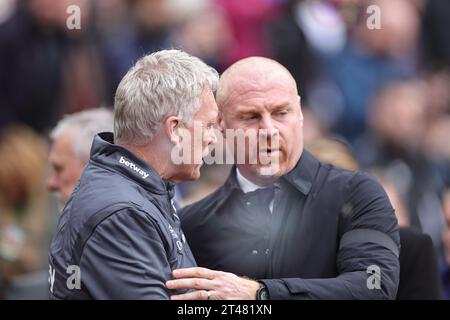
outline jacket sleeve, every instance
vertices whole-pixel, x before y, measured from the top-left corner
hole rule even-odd
[[[271,299],[395,299],[399,281],[399,239],[398,226],[394,211],[386,194],[381,186],[372,178],[365,174],[357,173],[345,187],[340,217],[340,243],[338,251],[336,264],[338,272],[338,276],[334,278],[322,279],[308,279],[294,278],[261,280],[266,284]]]
[[[81,279],[81,285],[86,288],[93,299],[169,299],[169,293],[165,287],[165,282],[171,278],[171,271],[164,245],[153,220],[145,213],[131,209],[123,209],[101,222],[97,227],[85,245],[80,261]]]

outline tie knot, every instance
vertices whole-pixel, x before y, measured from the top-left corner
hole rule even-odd
[[[275,187],[274,186],[270,186],[270,187],[261,188],[256,190],[256,191],[258,194],[261,202],[264,206],[269,207],[270,203],[272,200],[274,196],[275,191]]]

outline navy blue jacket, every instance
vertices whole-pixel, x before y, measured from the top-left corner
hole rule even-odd
[[[180,214],[183,229],[199,266],[225,271],[261,280],[267,285],[271,299],[395,299],[399,280],[399,237],[397,221],[392,207],[382,187],[367,174],[349,171],[319,162],[305,149],[295,169],[278,179],[272,216],[262,205],[258,196],[252,192],[245,194],[240,189],[234,168],[223,186],[204,199],[183,209]]]
[[[173,194],[173,183],[163,180],[148,165],[126,149],[113,144],[113,133],[103,133],[95,137],[91,151],[91,158],[80,179],[79,183],[67,203],[60,217],[56,233],[51,244],[49,259],[49,276],[51,297],[57,299],[167,299],[171,293],[165,287],[165,282],[171,278],[172,269],[197,266],[180,228],[180,222],[171,201]],[[80,285],[76,285],[77,267]]]

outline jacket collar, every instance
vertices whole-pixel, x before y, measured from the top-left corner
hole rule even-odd
[[[304,149],[300,158],[298,162],[294,168],[288,173],[280,178],[288,182],[292,185],[304,195],[308,195],[311,189],[316,175],[319,168],[320,162],[311,155],[308,151]],[[224,196],[227,198],[235,190],[241,190],[239,184],[237,180],[236,171],[236,166],[233,167],[224,185],[223,189],[225,193]]]
[[[114,144],[114,140],[113,133],[109,132],[98,133],[95,137],[91,150],[90,160],[105,167],[110,170],[120,173],[152,193],[161,194],[168,194],[172,199],[174,192],[174,183],[171,181],[163,180],[153,168],[141,159],[125,148]]]
[[[308,195],[311,189],[318,170],[321,163],[311,155],[308,151],[304,149],[300,158],[296,166],[288,173],[282,177],[284,179],[290,183],[300,191],[303,195]]]

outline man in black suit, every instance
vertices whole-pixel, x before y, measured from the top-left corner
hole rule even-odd
[[[172,272],[176,279],[165,283],[169,289],[197,289],[171,298],[174,299],[395,299],[399,278],[399,238],[397,221],[387,195],[379,184],[367,174],[345,170],[319,162],[309,153],[303,150],[303,117],[295,80],[285,68],[273,60],[257,57],[251,57],[239,61],[226,70],[221,77],[217,95],[220,128],[231,130],[243,129],[247,133],[252,131],[260,134],[257,151],[258,161],[252,164],[248,143],[244,148],[246,161],[235,166],[225,184],[210,196],[184,209],[180,215],[184,231],[200,268],[179,269]],[[260,161],[262,156],[274,161],[264,163]],[[272,144],[272,138],[279,140],[278,146]],[[227,141],[233,146],[236,141]]]

